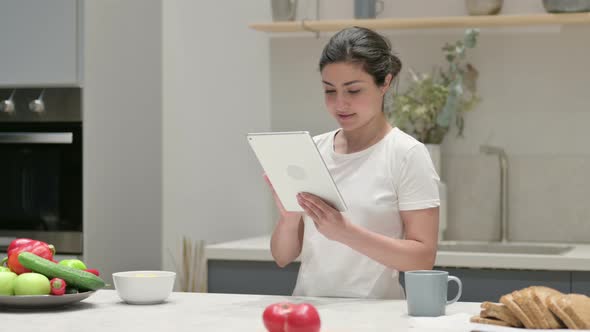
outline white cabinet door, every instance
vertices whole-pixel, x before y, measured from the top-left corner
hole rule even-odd
[[[0,0],[0,86],[78,86],[78,32],[78,4],[76,0]]]

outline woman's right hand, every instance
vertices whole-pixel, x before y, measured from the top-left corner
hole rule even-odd
[[[275,202],[276,205],[279,211],[281,219],[284,221],[291,222],[298,222],[301,218],[303,214],[302,212],[295,212],[287,211],[284,207],[277,194],[274,188],[267,175],[263,174],[264,179],[265,181],[269,186],[272,192]]]

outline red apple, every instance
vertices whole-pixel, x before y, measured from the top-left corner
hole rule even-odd
[[[269,332],[319,332],[321,324],[319,314],[315,307],[308,303],[297,304],[286,302],[281,302],[268,305],[263,313],[263,321],[266,328]]]
[[[294,306],[293,310],[287,315],[287,321],[285,327],[285,332],[319,332],[321,324],[319,314],[315,307],[313,305],[306,303],[302,303]]]
[[[267,306],[263,313],[263,321],[266,328],[269,332],[285,332],[285,326],[287,314],[291,312],[293,308],[293,304],[286,302],[282,302],[276,303]]]

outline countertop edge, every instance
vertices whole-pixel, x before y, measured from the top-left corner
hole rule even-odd
[[[582,257],[578,256],[571,256],[571,252],[575,252],[580,247],[590,252],[590,245],[574,245],[574,249],[569,253],[562,255],[539,255],[521,254],[467,253],[438,251],[435,266],[459,268],[478,268],[501,269],[528,270],[567,271],[590,271],[590,255]],[[273,262],[274,260],[270,252],[268,235],[243,240],[207,245],[206,250],[206,260],[247,261]]]

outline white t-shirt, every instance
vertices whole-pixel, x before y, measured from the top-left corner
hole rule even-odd
[[[404,237],[404,228],[399,211],[431,208],[439,206],[438,177],[428,152],[423,144],[397,128],[393,128],[381,141],[362,151],[348,154],[341,154],[334,151],[334,137],[338,130],[315,136],[314,140],[348,207],[348,211],[344,213],[348,220],[367,229],[399,240]],[[330,240],[319,233],[310,217],[304,216],[305,227],[300,270],[293,296],[314,296],[403,299],[404,294],[399,282],[397,272],[339,242]]]

